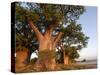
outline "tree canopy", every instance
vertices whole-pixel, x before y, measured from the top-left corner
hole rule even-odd
[[[38,50],[39,44],[39,42],[36,36],[35,31],[34,32],[30,26],[29,25],[30,20],[38,29],[40,33],[44,36],[49,29],[53,29],[52,30],[50,33],[52,37],[50,38],[54,39],[53,38],[55,39],[54,42],[58,41],[56,47],[62,45],[59,43],[63,43],[65,46],[65,51],[67,51],[66,53],[68,53],[68,50],[69,50],[69,53],[72,58],[74,57],[78,57],[77,49],[78,50],[79,50],[85,47],[87,47],[86,46],[88,42],[88,37],[82,32],[82,28],[81,24],[77,24],[77,21],[81,15],[85,12],[85,7],[81,6],[65,5],[46,4],[34,3],[25,3],[21,2],[23,3],[16,3],[15,11],[16,17],[15,16],[16,22],[16,39],[17,45],[21,45],[28,48],[32,50]],[[62,33],[61,38],[59,38],[60,34],[59,36],[60,31]],[[60,40],[55,40],[57,39],[57,35]],[[71,48],[69,49],[67,48]]]

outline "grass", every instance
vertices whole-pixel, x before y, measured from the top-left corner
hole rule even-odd
[[[70,65],[57,64],[56,67],[57,68],[53,71],[60,71],[67,70],[65,71],[70,70],[74,70],[87,69],[93,69],[97,68],[97,64],[68,64]],[[34,68],[34,63],[33,65],[32,63],[24,67],[20,70],[20,68],[17,72],[16,70],[17,73],[30,72],[42,72],[40,71],[36,71]],[[50,70],[46,70],[44,71],[48,71]]]
[[[71,64],[67,65],[61,65],[61,70],[75,70],[86,69],[90,69],[97,68],[97,64]]]

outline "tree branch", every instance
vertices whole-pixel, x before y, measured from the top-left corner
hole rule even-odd
[[[39,41],[40,40],[44,37],[43,36],[39,30],[37,28],[32,21],[28,21],[29,25],[35,33]]]
[[[51,27],[47,28],[47,30],[45,32],[44,37],[50,37],[47,39],[51,39],[53,27]]]
[[[54,44],[56,45],[60,39],[63,33],[61,32],[60,31],[54,40]]]

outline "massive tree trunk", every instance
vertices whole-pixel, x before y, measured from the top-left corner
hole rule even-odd
[[[28,59],[28,54],[29,50],[26,48],[22,48],[24,49],[18,50],[16,52],[16,68],[20,67],[19,68],[26,66],[28,64],[26,60]]]
[[[64,58],[63,56],[64,60],[64,65],[68,65],[69,63],[69,57],[65,54],[65,50],[63,53],[64,53]]]
[[[62,34],[61,32],[59,33],[58,34],[54,39],[52,36],[53,27],[49,27],[45,32],[43,36],[42,34],[38,29],[33,23],[32,21],[29,21],[29,25],[32,29],[34,31],[39,43],[39,52],[41,56],[43,52],[44,53],[42,58],[42,55],[38,61],[37,62],[37,66],[38,64],[40,69],[40,66],[43,70],[43,66],[44,67],[48,69],[53,70],[55,69],[56,62],[55,59],[56,58],[51,56],[55,54],[55,50],[57,43],[60,39]],[[53,58],[48,59],[49,57],[50,56]],[[46,52],[48,53],[45,53]]]
[[[60,46],[59,46],[61,49],[63,53],[63,59],[64,65],[68,65],[69,63],[69,57],[70,56],[66,55],[65,50],[63,43],[60,43]]]

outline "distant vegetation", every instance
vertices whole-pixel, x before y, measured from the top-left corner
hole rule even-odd
[[[83,59],[82,62],[86,62],[86,59]]]

